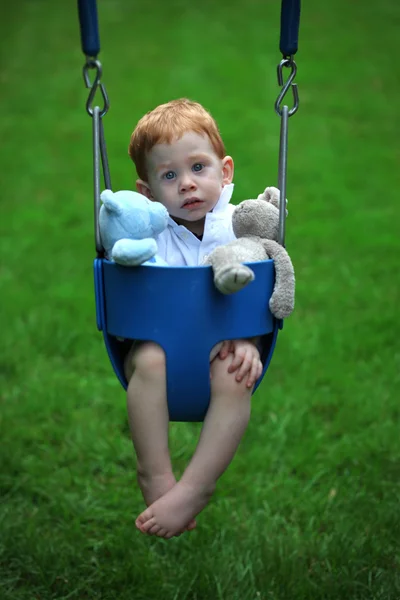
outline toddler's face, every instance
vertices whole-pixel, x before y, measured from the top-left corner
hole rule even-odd
[[[213,209],[217,203],[224,185],[231,183],[233,176],[233,162],[230,156],[221,159],[217,156],[207,135],[202,135],[195,132],[187,132],[180,138],[169,144],[164,143],[155,145],[149,153],[147,159],[148,174],[147,191],[140,186],[144,182],[138,182],[138,189],[149,197],[163,204],[171,216],[191,229],[191,224],[204,219],[205,215]]]

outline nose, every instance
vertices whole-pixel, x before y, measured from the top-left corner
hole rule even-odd
[[[188,191],[197,189],[197,187],[193,177],[192,173],[184,173],[181,177],[179,183],[179,188],[180,192],[184,193]]]

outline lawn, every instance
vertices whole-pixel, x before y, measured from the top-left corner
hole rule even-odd
[[[396,62],[400,7],[396,0],[333,2],[304,1],[297,59],[300,109],[290,121],[287,246],[296,269],[296,308],[282,331],[267,375],[253,399],[251,422],[233,463],[222,477],[210,505],[198,518],[198,529],[168,541],[141,535],[133,524],[144,505],[135,481],[135,459],[128,431],[124,394],[111,369],[95,320],[92,267],[94,255],[91,156],[91,122],[86,112],[77,13],[74,1],[22,0],[1,7],[0,120],[2,187],[0,233],[1,347],[0,351],[1,449],[0,482],[0,597],[5,600],[400,600],[400,348],[399,303],[400,214],[399,135],[400,78]],[[130,134],[141,114],[160,103],[183,95],[201,101],[218,120],[228,151],[235,159],[235,202],[254,196],[277,181],[279,122],[273,108],[278,91],[275,68],[279,60],[279,3],[259,0],[190,3],[183,0],[98,0],[104,80],[112,105],[104,120],[114,189],[134,189],[135,173],[126,153]],[[171,450],[177,477],[181,474],[194,449],[201,425],[172,423]]]

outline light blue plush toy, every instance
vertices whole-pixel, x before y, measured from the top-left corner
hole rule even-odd
[[[167,227],[168,219],[168,213],[165,207],[160,203],[148,200],[144,195],[131,191],[125,190],[114,192],[107,189],[102,192],[100,198],[103,203],[100,210],[99,223],[101,240],[108,259],[125,266],[152,265],[168,265],[165,261],[157,256],[157,244],[154,238]]]

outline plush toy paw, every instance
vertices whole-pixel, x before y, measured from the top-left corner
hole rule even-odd
[[[111,259],[117,263],[126,266],[137,266],[152,258],[157,253],[157,245],[156,240],[149,238],[143,240],[121,239],[116,242],[113,247],[111,253]]]
[[[290,316],[294,309],[294,298],[292,294],[277,293],[273,293],[273,294],[269,302],[269,306],[270,310],[274,317],[278,319],[282,319],[286,318]]]
[[[242,264],[226,265],[216,273],[214,281],[217,288],[222,294],[232,294],[244,288],[249,283],[255,279],[254,272],[248,267]]]

